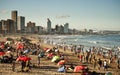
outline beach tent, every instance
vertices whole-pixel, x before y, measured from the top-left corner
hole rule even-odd
[[[78,71],[82,70],[86,68],[83,66],[77,66],[74,68],[74,72],[80,72]]]
[[[66,60],[60,60],[57,65],[64,65],[66,62]]]
[[[60,59],[60,57],[58,56],[54,56],[51,61],[51,62],[55,62],[55,61]]]
[[[25,61],[31,60],[31,58],[26,56],[20,56],[15,60],[18,61],[22,61],[27,62]]]
[[[0,52],[0,56],[3,56],[5,53],[6,52]]]
[[[66,72],[65,67],[66,66],[63,66],[59,68],[58,71],[59,72]]]

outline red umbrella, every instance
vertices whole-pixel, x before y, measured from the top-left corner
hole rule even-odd
[[[0,47],[3,49],[5,48],[5,47],[3,43]]]
[[[0,56],[3,56],[5,53],[6,52],[0,52]]]
[[[53,53],[49,53],[48,55],[47,53],[47,57],[52,58],[53,57]]]
[[[20,43],[17,47],[17,51],[19,49],[23,49],[25,47],[21,44]]]
[[[46,51],[50,48],[44,48],[45,52]]]
[[[57,65],[62,65],[66,63],[66,60],[63,60],[59,61]]]
[[[76,66],[74,70],[74,72],[80,72],[78,71],[82,70],[86,68],[83,66]]]
[[[25,61],[25,62],[29,60],[31,60],[31,58],[26,56],[19,56],[16,61],[21,61],[19,60],[24,61]]]

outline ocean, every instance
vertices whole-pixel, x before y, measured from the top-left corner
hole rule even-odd
[[[52,44],[64,44],[71,45],[69,44],[76,45],[83,45],[87,47],[93,47],[91,46],[100,47],[108,47],[106,48],[120,47],[120,35],[43,35],[45,36],[41,36],[39,37],[46,39],[44,40],[48,40],[46,41]]]

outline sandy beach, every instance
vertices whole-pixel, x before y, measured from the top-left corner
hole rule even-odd
[[[26,73],[28,72],[17,72],[17,71],[19,68],[19,66],[16,66],[15,71],[14,73],[12,70],[12,64],[10,64],[0,63],[0,75],[81,75],[81,72],[77,73],[76,73],[69,71],[65,73],[61,73],[57,72],[57,71],[59,67],[56,63],[50,62],[52,61],[45,58],[41,58],[40,61],[40,66],[37,66],[37,55],[30,55],[32,54],[28,55],[32,58],[31,63],[35,65],[31,68],[30,72]],[[109,64],[111,65],[111,68],[109,68],[105,71],[102,67],[100,71],[98,68],[98,65],[94,70],[93,65],[94,64],[90,63],[86,65],[88,66],[90,72],[96,71],[97,73],[101,73],[101,75],[105,75],[106,72],[111,72],[112,74],[113,75],[120,75],[120,69],[117,69],[116,66],[118,64],[113,63]],[[59,51],[65,55],[66,57],[67,55],[68,60],[68,64],[73,63],[77,65],[81,65],[81,64],[78,57],[74,53],[69,50],[64,51],[63,49],[59,48]],[[24,35],[24,37],[31,40],[30,42],[36,44],[38,44],[39,41],[40,45],[41,49],[47,48],[51,48],[50,49],[54,47],[54,45],[47,44],[42,42],[41,43],[39,38],[38,40],[38,36],[40,35]],[[17,36],[11,35],[9,36],[4,37],[0,37],[0,41],[6,41],[6,39],[7,37],[11,38],[16,39],[21,37],[21,35],[15,35]],[[102,56],[96,55],[97,59],[100,58],[103,60],[105,59]]]

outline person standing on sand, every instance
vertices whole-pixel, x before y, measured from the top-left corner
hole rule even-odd
[[[120,68],[119,64],[120,66],[120,58],[118,58],[117,62],[118,66],[118,70]]]
[[[44,52],[40,52],[37,57],[38,61],[38,63],[37,61],[39,67],[40,64],[40,58],[44,56],[43,55],[42,53]]]
[[[94,59],[94,64],[93,62],[94,68],[95,70],[97,63],[97,59]]]
[[[107,63],[106,59],[103,63],[104,67],[104,70],[107,70]]]
[[[99,67],[97,68],[100,70],[102,66],[102,61],[99,57],[98,63]]]
[[[21,71],[23,72],[26,65],[26,62],[22,61],[21,62]]]
[[[38,54],[38,67],[40,64],[40,56]]]

